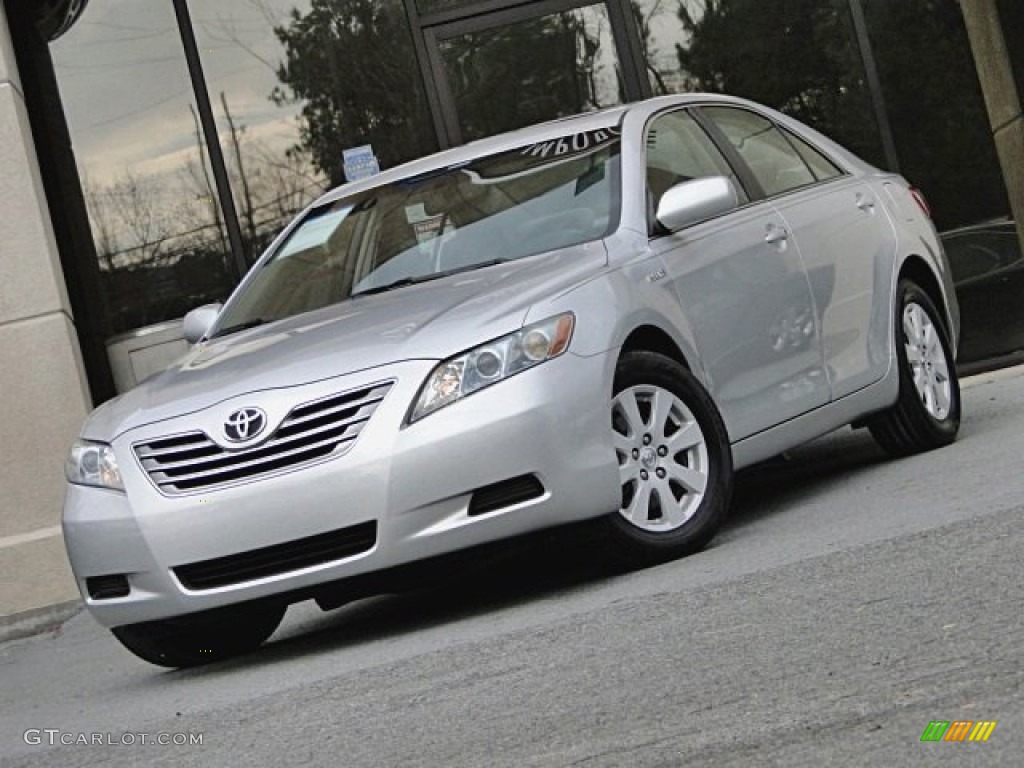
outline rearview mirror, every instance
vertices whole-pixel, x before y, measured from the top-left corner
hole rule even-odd
[[[729,178],[722,176],[712,176],[682,182],[671,187],[662,195],[657,208],[656,220],[671,233],[688,226],[726,212],[738,206],[738,195],[735,187]]]
[[[183,320],[183,335],[190,344],[194,344],[204,337],[213,325],[222,307],[222,303],[212,303],[195,308],[186,314]]]

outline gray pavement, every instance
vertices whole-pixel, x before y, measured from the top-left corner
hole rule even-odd
[[[727,528],[706,552],[677,562],[627,574],[606,573],[586,552],[587,540],[563,535],[544,537],[483,572],[469,572],[457,588],[367,600],[325,615],[308,605],[294,607],[271,644],[254,656],[199,670],[162,672],[131,657],[85,615],[76,616],[55,632],[0,644],[0,765],[164,765],[313,764],[353,766],[1020,765],[1024,742],[1022,576],[1024,557],[1024,370],[1016,369],[971,379],[964,392],[965,418],[961,439],[948,449],[895,462],[885,460],[865,432],[844,430],[740,476],[734,513]],[[25,743],[25,730],[46,728],[118,741],[126,734],[202,733],[201,746],[107,745],[54,746]],[[930,720],[996,720],[998,724],[986,744],[919,742]]]

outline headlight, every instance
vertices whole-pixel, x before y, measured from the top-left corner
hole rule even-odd
[[[121,490],[124,488],[112,446],[102,443],[80,440],[73,444],[65,464],[65,476],[70,483]]]
[[[573,313],[565,313],[525,327],[516,332],[484,344],[458,356],[442,362],[432,372],[421,389],[409,419],[411,423],[474,392],[560,355],[568,348],[574,326]]]

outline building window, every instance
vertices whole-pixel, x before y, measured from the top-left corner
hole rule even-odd
[[[167,0],[93,0],[73,28],[50,47],[83,185],[99,261],[108,336],[179,317],[194,306],[224,299],[238,280],[174,15]],[[342,149],[370,143],[384,168],[435,151],[437,146],[416,65],[408,23],[400,0],[299,0],[226,0],[213,4],[191,4],[193,25],[226,163],[247,261],[251,263],[291,217],[327,188],[343,182]]]
[[[624,100],[622,74],[607,7],[602,3],[557,12],[447,37],[439,41],[440,56],[453,97],[462,141],[468,141],[544,121],[618,104]]]
[[[91,4],[70,31],[51,45],[54,66],[83,187],[99,263],[106,332],[112,334],[180,317],[192,306],[223,299],[234,284],[230,250],[210,171],[172,8],[162,0],[100,0]]]
[[[903,175],[923,191],[932,208],[937,227],[943,230],[1007,214],[1009,205],[958,0],[861,0]]]
[[[809,124],[875,164],[885,165],[862,61],[846,0],[716,0],[682,0],[668,4],[660,0],[631,0],[649,81],[654,94],[697,92],[729,93],[766,104]]]

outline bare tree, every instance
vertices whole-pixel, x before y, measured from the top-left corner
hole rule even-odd
[[[193,121],[195,138],[199,156],[198,173],[192,164],[188,164],[188,168],[196,181],[201,182],[201,186],[204,202],[208,201],[212,212],[221,250],[224,255],[225,263],[230,271],[230,250],[227,244],[226,234],[220,213],[220,208],[213,184],[209,174],[205,143],[203,139],[198,117],[193,106],[189,103],[189,108]]]
[[[237,128],[230,112],[225,93],[221,90],[220,97],[229,128],[229,133],[235,161],[235,168],[242,192],[242,213],[246,224],[248,237],[246,258],[250,263],[253,259],[253,250],[257,241],[256,227],[254,218],[253,201],[242,155],[240,136],[245,127]]]
[[[113,269],[113,257],[118,249],[118,241],[116,230],[115,214],[111,209],[109,191],[99,186],[88,177],[83,175],[82,182],[83,190],[99,263],[101,270],[108,272]]]
[[[111,254],[111,266],[116,267],[142,263],[155,263],[160,260],[165,242],[170,233],[169,223],[163,214],[154,191],[147,180],[128,169],[107,192],[111,209],[116,215],[120,231],[125,238],[124,247]]]
[[[261,145],[254,148],[260,171],[257,193],[257,209],[260,214],[260,226],[278,229],[328,187],[329,181],[315,166],[307,153],[294,149],[289,150],[283,154]]]

